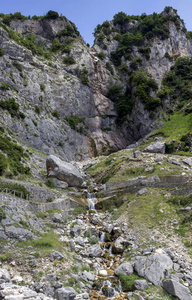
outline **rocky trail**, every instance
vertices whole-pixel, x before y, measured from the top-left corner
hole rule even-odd
[[[192,262],[181,242],[173,236],[168,238],[159,232],[151,233],[151,240],[147,247],[145,241],[141,242],[137,232],[128,227],[127,223],[119,220],[113,221],[109,212],[97,211],[95,205],[97,201],[95,193],[88,193],[87,201],[89,208],[87,212],[72,218],[63,223],[62,216],[56,212],[52,218],[53,231],[58,235],[62,247],[56,247],[48,256],[39,258],[32,246],[28,246],[29,254],[26,260],[19,259],[19,250],[17,250],[17,256],[1,263],[0,276],[0,299],[10,300],[15,299],[43,299],[74,300],[89,299],[93,300],[116,299],[172,299],[191,300],[192,296],[190,290],[192,282]],[[7,251],[16,247],[16,241],[12,237],[1,249]],[[157,247],[153,246],[156,241],[165,246]],[[41,224],[41,231],[43,227],[44,220]],[[40,223],[36,219],[36,226]],[[67,256],[63,251],[67,249]]]

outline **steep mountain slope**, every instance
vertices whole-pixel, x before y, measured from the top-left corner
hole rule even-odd
[[[163,99],[159,99],[158,91],[164,75],[168,73],[178,57],[191,56],[191,44],[190,37],[175,10],[168,7],[159,15],[155,14],[132,17],[122,13],[115,15],[113,21],[107,21],[95,28],[95,44],[91,49],[85,44],[75,25],[64,17],[59,17],[57,13],[51,11],[44,17],[35,17],[28,19],[19,13],[12,15],[1,15],[0,40],[1,53],[0,62],[1,114],[1,125],[23,143],[47,154],[55,152],[66,160],[77,160],[100,153],[108,153],[125,147],[143,137],[154,127],[161,114],[162,108],[169,108],[169,95]],[[11,113],[10,103],[5,104],[6,101],[19,103],[16,114]],[[159,29],[155,28],[154,24],[158,24]]]

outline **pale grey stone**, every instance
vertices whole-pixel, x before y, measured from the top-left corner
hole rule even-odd
[[[120,273],[122,273],[126,275],[131,275],[133,272],[133,267],[130,263],[126,262],[125,262],[121,264],[120,264],[115,271],[115,273],[116,275]]]
[[[181,284],[177,281],[171,280],[173,279],[170,279],[163,281],[162,287],[170,294],[173,296],[179,297],[178,298],[178,299],[183,300],[192,300],[192,294],[189,289]]]
[[[47,172],[49,177],[54,177],[62,181],[66,182],[69,186],[79,187],[81,186],[83,182],[83,178],[78,169],[71,164],[67,162],[61,160],[57,157],[53,155],[51,155],[47,158],[46,163]]]

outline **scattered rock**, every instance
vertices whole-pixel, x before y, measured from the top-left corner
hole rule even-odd
[[[23,240],[27,239],[32,238],[33,235],[28,229],[20,228],[12,226],[6,226],[5,228],[5,232],[8,237],[17,239],[22,240]]]
[[[56,260],[60,260],[64,258],[64,257],[60,252],[56,251],[52,251],[50,255],[51,255],[51,259]]]
[[[165,143],[163,142],[156,142],[151,144],[143,150],[145,151],[143,152],[156,153],[160,153],[165,154]]]
[[[116,239],[112,247],[112,250],[114,254],[118,254],[123,253],[124,249],[124,241],[125,241],[123,237],[120,236],[120,237]]]
[[[99,270],[98,275],[103,277],[107,277],[108,275],[107,271],[105,270]]]
[[[98,244],[94,245],[90,247],[89,246],[88,252],[90,257],[97,257],[101,256],[102,252],[102,250],[100,246],[101,245],[96,245]]]
[[[147,192],[147,188],[144,188],[138,191],[139,196],[140,195],[146,194]]]
[[[138,290],[143,290],[147,289],[148,285],[147,281],[145,280],[135,280],[134,283],[135,288]]]
[[[52,221],[56,223],[62,223],[62,214],[58,213],[55,213],[52,218]]]
[[[71,287],[62,287],[64,288],[60,288],[55,291],[55,293],[54,297],[58,300],[74,300],[76,295],[76,294],[75,290]]]
[[[189,289],[178,282],[171,279],[169,279],[164,281],[163,280],[162,286],[167,292],[173,296],[175,296],[179,298],[181,300],[192,300],[192,295]]]
[[[181,161],[186,164],[191,167],[192,167],[192,158],[186,158]]]
[[[133,153],[134,158],[136,158],[141,155],[141,152],[138,150]]]
[[[133,272],[133,267],[130,263],[126,262],[125,262],[120,265],[118,267],[115,271],[115,273],[116,275],[120,273],[122,273],[126,275],[131,275]]]

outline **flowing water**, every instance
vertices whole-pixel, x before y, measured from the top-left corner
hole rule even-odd
[[[95,204],[97,203],[97,199],[95,195],[95,193],[87,193],[87,200],[89,208],[89,212],[90,210],[96,212],[97,212],[95,208]]]
[[[98,284],[98,287],[95,289],[99,292],[97,293],[106,297],[105,299],[116,299],[116,296],[119,296],[122,291],[121,284],[119,280],[116,276],[110,276],[110,274],[107,278],[105,277],[99,277],[100,287],[100,289]],[[108,266],[104,265],[104,269],[107,271],[112,271],[114,267],[115,256],[112,252],[112,243],[110,246],[106,243],[105,242],[105,232],[100,232],[99,244],[101,245],[103,252],[104,253],[109,255],[110,256],[110,260],[108,260]],[[95,208],[95,204],[97,203],[97,199],[95,193],[88,193],[87,196],[87,200],[89,208],[87,214],[94,212],[97,213],[97,211]]]

